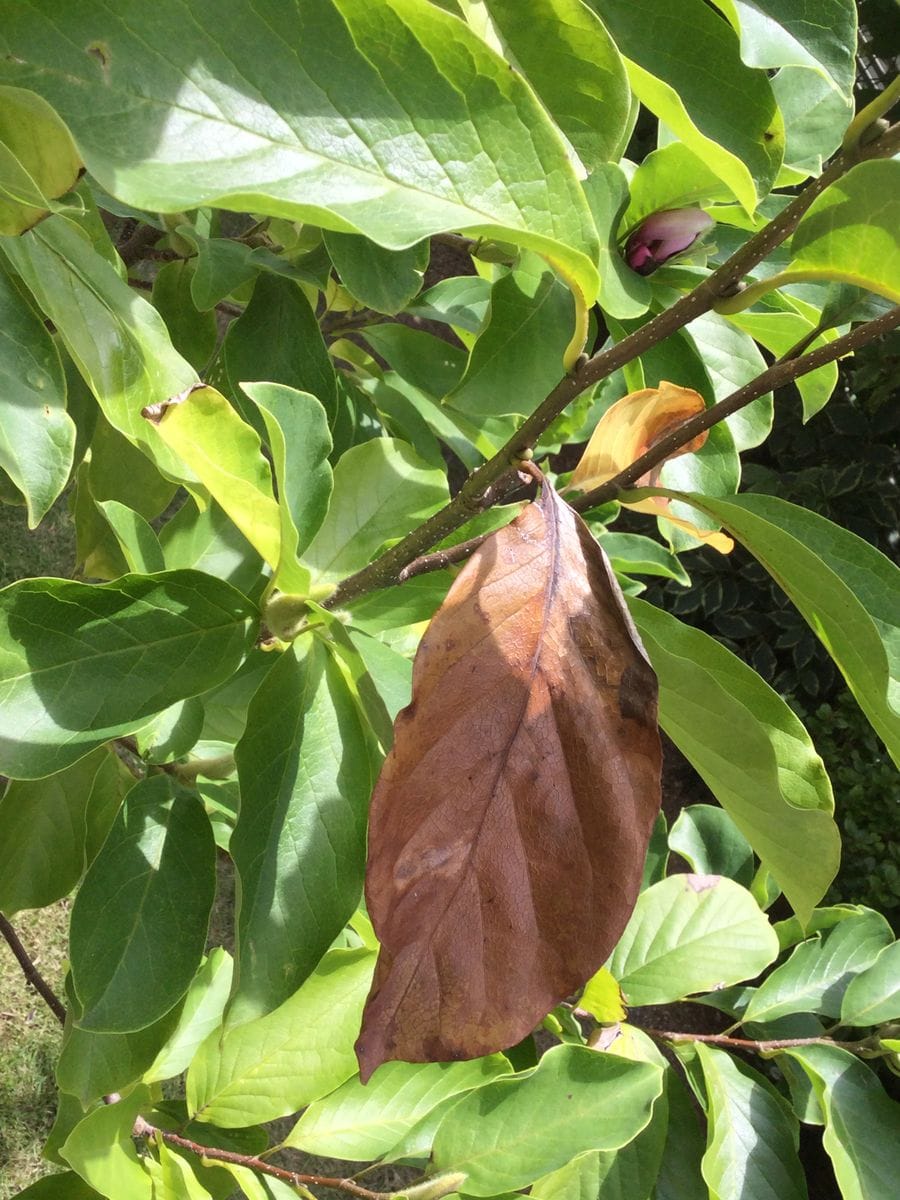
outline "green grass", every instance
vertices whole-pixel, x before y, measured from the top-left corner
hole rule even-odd
[[[41,1158],[41,1148],[55,1116],[56,1092],[54,1068],[61,1046],[61,1028],[40,996],[27,984],[19,966],[4,940],[0,937],[0,1200],[8,1200],[32,1181],[57,1169]],[[35,531],[28,531],[24,508],[0,504],[0,587],[25,577],[43,575],[71,576],[74,559],[74,532],[65,500],[60,501]],[[47,982],[60,994],[64,975],[69,904],[64,901],[47,908],[18,914],[10,921]]]
[[[0,1200],[8,1200],[29,1183],[56,1169],[41,1158],[41,1147],[52,1125],[56,1106],[54,1067],[61,1045],[61,1027],[40,996],[26,982],[20,968],[5,941],[0,938]],[[47,983],[60,995],[63,982],[69,907],[67,900],[43,909],[19,913],[10,921]]]

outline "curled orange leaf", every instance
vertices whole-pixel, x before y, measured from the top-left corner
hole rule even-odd
[[[705,409],[704,399],[697,391],[662,380],[658,387],[642,389],[629,394],[611,406],[599,421],[571,478],[570,485],[586,492],[612,479],[657,443],[675,427]],[[627,506],[635,510],[664,518],[699,540],[726,554],[733,548],[733,540],[725,534],[700,530],[693,523],[669,513],[669,500],[664,497],[653,497]],[[706,442],[707,430],[702,432],[677,449],[635,483],[635,487],[656,486],[663,464],[671,458],[698,451]]]

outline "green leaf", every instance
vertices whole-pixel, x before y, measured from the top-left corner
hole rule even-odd
[[[250,302],[242,315],[229,326],[224,345],[224,356],[228,379],[236,401],[241,404],[239,386],[246,382],[263,381],[280,384],[314,395],[324,408],[331,427],[336,419],[338,403],[336,377],[318,323],[308,300],[295,281],[263,273],[257,280]]]
[[[772,972],[753,994],[743,1016],[744,1021],[769,1022],[794,1012],[809,1012],[837,1018],[841,1015],[842,999],[852,978],[873,964],[881,950],[893,941],[891,927],[882,915],[871,910],[864,910],[857,916],[852,916],[836,924],[833,928],[798,945],[787,960]]]
[[[364,872],[367,804],[373,783],[367,735],[347,683],[324,641],[308,636],[287,649],[266,676],[250,704],[245,731],[235,751],[241,790],[240,815],[229,846],[241,882],[237,921],[237,965],[229,1021],[237,1024],[276,1008],[302,985],[359,904]]]
[[[217,304],[256,276],[259,269],[253,260],[253,249],[246,244],[223,238],[204,238],[198,235],[195,229],[179,225],[176,232],[197,247],[196,268],[190,279],[191,303],[201,312],[211,312]]]
[[[467,1176],[463,1186],[467,1195],[488,1196],[522,1187],[566,1164],[570,1159],[589,1150],[616,1150],[634,1138],[649,1122],[654,1101],[663,1088],[661,1068],[644,1062],[634,1062],[581,1046],[563,1045],[548,1050],[534,1069],[478,1087],[451,1108],[438,1128],[432,1157],[437,1171],[461,1171]]]
[[[148,574],[165,570],[165,560],[156,535],[149,523],[138,513],[116,500],[97,501],[97,505],[116,537],[130,572]]]
[[[364,1087],[355,1076],[328,1096],[311,1104],[283,1143],[316,1155],[358,1161],[372,1161],[387,1153],[434,1108],[448,1098],[481,1086],[511,1069],[506,1058],[498,1054],[468,1062],[419,1064],[391,1062],[382,1065]]]
[[[335,470],[333,498],[325,520],[302,559],[323,592],[341,578],[366,565],[386,540],[405,535],[449,500],[446,477],[443,471],[428,467],[407,444],[395,440],[379,438],[349,449],[341,458]]]
[[[787,1051],[801,1066],[811,1080],[825,1115],[824,1146],[832,1162],[843,1200],[893,1200],[896,1194],[896,1182],[900,1175],[900,1107],[888,1098],[870,1069],[845,1050],[825,1045],[813,1045]]]
[[[532,0],[526,7],[513,0],[487,0],[485,7],[511,61],[522,72],[561,131],[566,135],[588,172],[605,162],[619,159],[625,147],[631,100],[625,69],[614,42],[600,20],[581,0]]]
[[[753,671],[712,638],[641,600],[629,599],[629,606],[660,682],[660,721],[665,731],[694,766],[764,864],[771,871],[801,919],[806,920],[837,872],[841,839],[834,821],[832,790],[823,764],[802,724],[785,702]]]
[[[220,1025],[232,982],[232,958],[223,948],[213,948],[198,970],[187,992],[177,1016],[177,1023],[152,1062],[143,1073],[143,1082],[150,1083],[176,1077],[188,1067],[200,1045]]]
[[[184,470],[176,458],[162,445],[140,413],[145,406],[160,403],[190,387],[197,380],[193,368],[174,350],[160,314],[120,277],[116,269],[93,249],[74,225],[59,215],[46,219],[24,236],[0,243],[0,247],[53,325],[111,425],[142,450],[170,479],[184,480]]]
[[[109,1200],[152,1200],[152,1182],[141,1163],[130,1135],[135,1119],[141,1110],[150,1106],[150,1091],[142,1086],[136,1088],[126,1097],[113,1104],[102,1105],[85,1117],[75,1128],[61,1147],[60,1153],[83,1179]]]
[[[388,251],[370,240],[356,235],[326,232],[324,238],[326,248],[343,285],[351,295],[363,305],[379,313],[394,315],[404,309],[421,289],[425,271],[428,265],[430,249],[428,241],[424,241],[401,251]]]
[[[729,201],[732,197],[731,191],[708,165],[683,142],[672,142],[653,151],[642,160],[632,176],[629,186],[630,198],[621,224],[620,237],[628,234],[644,219],[657,211],[710,204],[715,200]]]
[[[44,324],[28,305],[4,269],[0,256],[0,393],[3,397],[3,417],[0,426],[0,469],[6,472],[26,501],[29,529],[37,526],[65,487],[73,462],[76,433],[75,423],[66,411],[66,379],[57,349]]]
[[[375,955],[367,950],[331,950],[301,988],[274,1012],[220,1035],[214,1032],[201,1046],[190,1067],[187,1080],[187,1095],[190,1112],[199,1120],[231,1129],[291,1114],[335,1089],[358,1070],[352,1045],[358,1033],[364,1001],[370,985]]]
[[[600,288],[598,302],[605,313],[617,319],[629,319],[641,316],[648,310],[652,296],[651,282],[630,269],[625,262],[619,247],[619,234],[620,222],[629,200],[629,185],[621,168],[614,163],[600,165],[585,181],[582,186],[602,241],[599,252]]]
[[[747,547],[784,589],[834,659],[864,712],[896,761],[900,762],[900,572],[886,557],[865,541],[813,512],[780,499],[759,494],[747,494],[725,500],[691,496],[690,503],[715,516]]]
[[[785,274],[777,278],[790,282],[792,276],[808,279],[839,279],[865,288],[900,303],[900,247],[897,240],[897,229],[900,222],[900,161],[887,159],[860,163],[831,185],[814,201],[801,220],[791,240],[792,260]]]
[[[67,1172],[46,1176],[15,1194],[15,1200],[96,1200],[100,1195],[73,1172]]]
[[[361,233],[389,249],[403,249],[438,231],[455,230],[513,241],[546,253],[592,302],[596,294],[596,234],[563,143],[525,81],[458,19],[434,6],[408,0],[389,5],[357,0],[287,10],[275,0],[231,5],[228,20],[206,25],[203,4],[165,5],[156,23],[132,24],[144,11],[136,3],[111,13],[97,2],[61,13],[51,0],[10,15],[3,29],[8,48],[2,75],[45,95],[69,126],[93,176],[120,199],[150,211],[184,211],[206,203],[306,221],[338,231]],[[102,57],[84,52],[100,27],[103,37]],[[341,88],[333,89],[333,63],[341,63]],[[260,42],[260,22],[279,33]],[[429,114],[427,124],[418,119],[424,104]]]
[[[10,780],[0,802],[0,844],[5,849],[0,864],[0,910],[9,915],[23,909],[44,907],[71,893],[107,832],[120,801],[133,780],[126,781],[113,751],[99,748],[61,772],[36,781]]]
[[[210,1194],[197,1178],[186,1161],[171,1150],[161,1137],[157,1137],[155,1147],[159,1158],[159,1162],[148,1156],[145,1162],[145,1168],[153,1179],[153,1200],[210,1200]]]
[[[705,804],[695,804],[682,809],[669,833],[669,847],[687,862],[695,873],[723,875],[748,888],[755,874],[752,848],[730,816],[723,809]]]
[[[81,169],[81,161],[68,130],[50,106],[41,97],[23,89],[0,86],[0,235],[18,236],[49,215],[50,202],[75,187]]]
[[[689,577],[678,557],[653,539],[642,535],[606,531],[597,529],[597,538],[615,570],[628,574],[659,576],[672,579],[686,585],[690,583]]]
[[[784,158],[785,170],[799,172],[801,178],[818,173],[824,160],[828,158],[839,148],[844,134],[854,114],[853,96],[843,97],[825,77],[815,75],[803,67],[785,66],[769,81],[785,123],[786,141]]]
[[[444,397],[457,386],[466,367],[466,355],[460,348],[424,330],[410,328],[397,322],[365,327],[361,334],[378,354],[408,383],[437,399]]]
[[[114,1032],[140,1029],[159,1019],[185,994],[202,956],[215,889],[215,847],[208,819],[196,796],[179,788],[170,775],[153,775],[136,784],[129,793],[98,856],[89,869],[73,905],[70,933],[71,968],[75,991],[84,1010],[78,1021],[80,1028]]]
[[[529,415],[565,373],[563,357],[574,327],[575,309],[572,295],[536,254],[523,253],[517,266],[494,284],[485,328],[475,343],[462,378],[444,400],[449,406],[475,419],[512,414]]]
[[[765,312],[747,311],[729,316],[728,320],[741,329],[779,358],[813,331],[813,322],[796,312],[769,310]],[[823,408],[834,391],[838,378],[838,363],[831,362],[794,380],[803,402],[803,420],[807,420]],[[827,331],[809,344],[809,350],[836,338],[836,332]]]
[[[841,1023],[846,1025],[869,1026],[900,1018],[900,942],[894,942],[880,951],[878,957],[871,966],[852,979],[844,995],[841,1010]]]
[[[279,563],[281,548],[281,521],[278,505],[274,497],[270,466],[262,453],[259,437],[218,391],[202,385],[167,407],[159,420],[151,423],[158,440],[171,450],[203,484],[265,561],[274,567]]]
[[[741,204],[751,212],[771,188],[780,165],[785,131],[765,72],[749,68],[740,60],[738,40],[732,29],[701,0],[680,0],[676,10],[665,0],[592,0],[625,58],[631,88],[638,98],[729,187]]]
[[[208,363],[216,346],[218,335],[216,316],[213,311],[198,311],[192,292],[197,268],[193,262],[182,260],[163,264],[154,280],[151,298],[154,306],[163,318],[175,349],[198,371],[202,371]]]
[[[492,288],[490,281],[477,275],[465,275],[441,280],[417,298],[408,308],[408,314],[448,325],[455,329],[474,334],[480,331],[486,314]]]
[[[849,100],[852,96],[856,70],[855,62],[857,18],[854,0],[716,0],[717,4],[736,26],[740,35],[742,60],[749,66],[766,69],[785,66],[798,66],[820,73],[831,87]]]
[[[273,585],[286,592],[305,592],[309,584],[309,572],[297,563],[297,556],[305,551],[323,522],[332,492],[333,474],[327,459],[333,447],[325,409],[313,395],[276,383],[242,384],[244,390],[260,411],[266,428],[278,492],[278,502],[281,521],[281,546],[278,566],[273,578]]]
[[[179,1017],[179,1005],[173,1009],[151,1025],[140,1030],[123,1033],[104,1033],[80,1029],[68,1020],[61,1053],[57,1064],[56,1075],[60,1090],[77,1097],[85,1109],[104,1096],[125,1091],[141,1077],[174,1029]],[[77,1009],[77,1000],[67,985],[69,1005]]]
[[[701,1175],[701,1161],[706,1148],[696,1104],[674,1068],[665,1071],[665,1087],[668,1104],[668,1119],[666,1135],[653,1200],[708,1200],[708,1193]]]
[[[739,1196],[744,1200],[807,1200],[804,1173],[797,1155],[798,1125],[787,1103],[763,1077],[721,1050],[697,1042],[696,1050],[702,1069],[707,1092],[709,1129],[707,1149],[702,1162],[703,1177],[709,1186],[710,1200],[725,1200]]]
[[[261,577],[263,562],[221,507],[212,500],[201,513],[194,499],[187,498],[181,508],[160,530],[159,538],[168,569],[184,569],[193,568],[228,582],[248,595],[253,595]]]
[[[156,716],[135,735],[138,752],[145,761],[152,763],[163,763],[172,762],[186,754],[196,743],[200,737],[204,720],[203,702],[197,697],[191,697],[186,700],[177,702]]]
[[[229,585],[194,571],[172,571],[153,576],[126,576],[110,584],[94,585],[54,579],[22,580],[0,591],[0,747],[0,771],[21,779],[39,778],[63,769],[103,742],[142,727],[148,717],[187,696],[198,694],[230,677],[247,650],[253,607]]]
[[[708,313],[695,318],[685,331],[696,349],[711,382],[715,401],[723,400],[765,371],[767,364],[751,337],[715,313]],[[774,408],[772,393],[766,393],[748,406],[726,418],[726,423],[732,434],[736,449],[740,452],[757,446],[767,438],[772,427]]]
[[[676,875],[655,884],[640,894],[633,915],[608,964],[630,1006],[670,1003],[697,992],[712,990],[753,977],[778,956],[777,936],[748,891],[732,881],[715,875]]]

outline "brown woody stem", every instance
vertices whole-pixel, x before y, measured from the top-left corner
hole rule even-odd
[[[646,352],[713,307],[718,300],[735,292],[746,274],[792,234],[807,209],[824,190],[862,160],[892,156],[900,145],[900,124],[894,124],[874,141],[840,152],[825,171],[790,202],[780,214],[746,242],[742,248],[690,292],[620,342],[579,363],[571,374],[565,376],[497,453],[471,474],[450,503],[361,571],[342,581],[323,606],[335,609],[368,592],[396,584],[401,570],[484,509],[490,488],[517,462],[576,396]]]
[[[0,931],[20,965],[27,980],[43,998],[60,1023],[64,1023],[66,1016],[65,1007],[49,985],[44,979],[18,937],[13,927],[4,915],[0,913]]]
[[[737,1050],[744,1050],[761,1054],[797,1047],[820,1044],[841,1048],[857,1054],[871,1044],[868,1040],[858,1041],[839,1041],[826,1037],[816,1037],[758,1040],[731,1037],[725,1034],[701,1034],[662,1030],[642,1027],[643,1032],[655,1040],[672,1044],[682,1044],[696,1042],[715,1045]]]
[[[295,1187],[316,1186],[341,1191],[360,1200],[381,1200],[389,1194],[376,1192],[363,1187],[348,1179],[301,1173],[273,1165],[258,1157],[202,1145],[171,1131],[153,1125],[138,1116],[132,1131],[134,1136],[144,1138],[158,1137],[166,1142],[212,1162],[218,1161],[236,1164],[278,1179]]]
[[[900,322],[900,305],[876,319],[859,326],[854,330],[799,357],[785,356],[752,381],[715,405],[678,425],[626,468],[607,482],[572,501],[572,507],[579,511],[596,507],[613,499],[623,490],[634,485],[640,478],[702,432],[749,405],[767,392],[781,387],[801,376],[850,353],[896,327]]]

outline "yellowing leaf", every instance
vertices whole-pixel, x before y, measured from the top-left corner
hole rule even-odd
[[[661,380],[658,387],[642,389],[629,394],[611,406],[600,419],[570,480],[570,485],[586,492],[612,479],[658,442],[675,427],[706,409],[703,397],[694,390]],[[626,505],[632,509],[666,519],[692,536],[726,554],[733,548],[733,541],[725,534],[700,530],[690,522],[669,514],[669,500],[664,497],[652,497]],[[671,453],[635,483],[637,487],[652,486],[657,482],[661,468],[668,459],[698,451],[706,441],[708,431],[704,431]]]
[[[602,967],[588,982],[578,1003],[578,1008],[590,1013],[601,1024],[609,1024],[626,1020],[626,1010],[617,981],[607,968]]]

